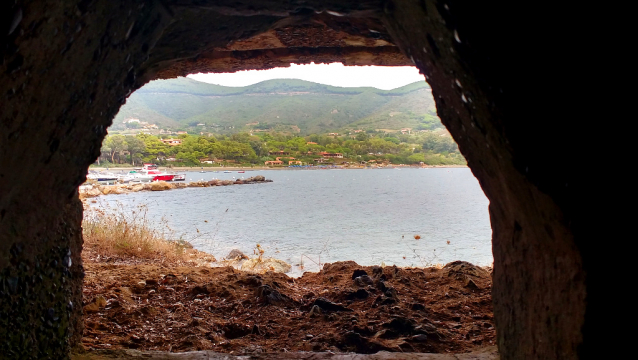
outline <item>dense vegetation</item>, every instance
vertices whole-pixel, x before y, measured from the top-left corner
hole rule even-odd
[[[212,166],[200,162],[206,160],[214,160],[213,166],[228,164],[263,165],[265,161],[275,160],[278,155],[286,163],[293,158],[306,164],[314,164],[316,159],[322,158],[321,152],[342,153],[345,158],[329,159],[329,163],[344,163],[359,164],[365,163],[418,164],[422,162],[429,165],[454,164],[465,164],[464,158],[460,155],[456,144],[446,131],[439,130],[407,134],[392,134],[370,131],[347,136],[331,136],[312,134],[305,137],[278,133],[260,133],[253,135],[246,133],[238,133],[230,135],[205,136],[181,135],[182,144],[174,146],[165,144],[156,136],[145,134],[139,134],[135,136],[111,135],[104,141],[99,161],[102,166],[116,166],[120,164],[128,164],[139,165],[143,162],[151,162],[164,165],[185,166]],[[284,151],[285,155],[268,154]]]
[[[377,130],[399,130],[406,127],[415,130],[434,130],[441,127],[429,87],[424,81],[387,91],[369,87],[347,88],[328,86],[300,80],[271,80],[244,87],[226,87],[199,82],[188,78],[153,81],[131,95],[116,117],[111,132],[125,130],[124,121],[131,118],[157,125],[161,128],[199,133],[231,134],[241,131],[265,130],[303,135],[317,133],[344,132],[348,129]]]

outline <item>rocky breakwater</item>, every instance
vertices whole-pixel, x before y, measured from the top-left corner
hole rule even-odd
[[[122,194],[143,191],[161,191],[194,187],[205,187],[224,186],[273,182],[263,176],[258,175],[247,179],[225,180],[220,180],[216,179],[208,181],[198,181],[186,183],[160,181],[147,183],[125,184],[106,185],[90,184],[85,184],[79,187],[79,194],[80,198],[88,198],[112,194]]]

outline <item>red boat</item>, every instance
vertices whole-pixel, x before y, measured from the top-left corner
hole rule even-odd
[[[144,166],[141,171],[143,173],[150,175],[157,175],[151,180],[154,181],[172,181],[176,175],[177,174],[172,174],[164,173],[158,170],[158,166],[154,164],[144,164]]]
[[[154,177],[152,181],[172,181],[175,176],[176,175],[168,174],[158,174],[158,175]]]

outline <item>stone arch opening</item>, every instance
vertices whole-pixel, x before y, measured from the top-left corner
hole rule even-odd
[[[533,16],[516,13],[503,18],[497,6],[408,0],[351,2],[181,1],[116,3],[105,1],[71,1],[56,3],[43,0],[29,3],[18,1],[3,4],[2,67],[0,90],[3,95],[0,152],[0,306],[0,332],[2,353],[17,357],[64,357],[79,338],[81,311],[81,210],[75,193],[89,165],[97,156],[106,129],[129,93],[152,79],[171,77],[197,71],[230,71],[267,68],[288,62],[341,61],[347,64],[417,65],[433,88],[440,117],[455,139],[490,201],[495,266],[493,291],[499,350],[504,359],[521,356],[545,358],[576,357],[586,349],[586,310],[591,314],[585,275],[591,258],[571,186],[577,171],[549,159],[553,150],[573,154],[572,143],[563,143],[571,122],[547,134],[532,125],[535,119],[520,113],[520,107],[529,106],[527,81],[539,72],[522,73],[524,47],[511,41],[515,39],[537,45],[529,34]]]

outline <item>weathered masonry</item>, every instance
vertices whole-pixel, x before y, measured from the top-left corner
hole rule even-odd
[[[595,127],[576,137],[573,133],[587,115],[578,97],[584,90],[570,64],[586,59],[585,36],[579,32],[573,10],[541,3],[498,5],[487,2],[411,0],[217,0],[32,0],[6,0],[0,8],[0,358],[64,358],[78,342],[82,331],[81,293],[83,272],[80,256],[82,211],[76,189],[84,179],[87,168],[96,158],[108,126],[129,94],[150,80],[185,75],[192,72],[228,72],[246,69],[263,69],[295,63],[340,61],[348,65],[416,65],[431,85],[440,116],[459,146],[489,199],[493,232],[495,317],[501,358],[563,359],[585,357],[598,342],[597,329],[590,324],[601,315],[601,267],[596,266],[596,235],[606,224],[587,221],[587,215],[601,212],[583,200],[580,191],[592,182],[587,168],[576,166],[578,154],[585,151]]]

